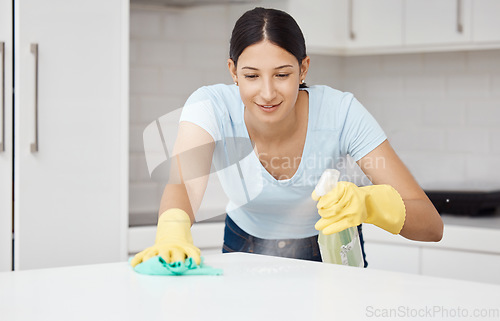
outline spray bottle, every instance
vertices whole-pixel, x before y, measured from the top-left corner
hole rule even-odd
[[[364,263],[360,241],[357,227],[354,226],[334,234],[326,235],[321,231],[319,232],[318,241],[323,262],[360,267],[364,267]],[[326,169],[323,173],[315,189],[316,195],[321,196],[325,195],[336,186],[340,175],[340,171],[333,169]]]

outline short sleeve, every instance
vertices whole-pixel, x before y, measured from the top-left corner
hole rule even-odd
[[[373,150],[388,138],[387,137],[383,130],[375,119],[358,100],[350,94],[345,96],[342,102],[345,117],[340,117],[340,119],[344,119],[344,123],[341,127],[340,141],[341,151],[344,154],[349,154],[356,162]]]
[[[221,136],[218,124],[218,119],[215,108],[216,102],[210,93],[202,87],[194,92],[187,100],[182,110],[179,122],[185,121],[193,123],[199,126],[208,132],[215,141],[221,140]]]

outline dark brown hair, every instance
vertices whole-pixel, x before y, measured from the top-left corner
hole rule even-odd
[[[267,40],[287,51],[297,58],[300,67],[303,60],[307,56],[305,42],[303,34],[300,28],[292,16],[283,11],[275,9],[269,9],[257,7],[244,13],[237,21],[233,29],[230,44],[229,56],[234,62],[236,67],[238,59],[241,54],[248,46]],[[307,88],[306,83],[301,83],[300,88]]]

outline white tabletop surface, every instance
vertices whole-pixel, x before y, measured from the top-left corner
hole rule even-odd
[[[432,319],[439,320],[452,315],[468,315],[470,320],[500,320],[500,286],[367,269],[252,254],[234,253],[206,255],[205,264],[224,270],[224,276],[149,276],[135,273],[126,262],[0,273],[0,320],[132,320],[136,321],[169,320],[315,320]],[[470,317],[475,313],[481,313],[487,317],[476,318]],[[387,314],[394,318],[382,317]]]

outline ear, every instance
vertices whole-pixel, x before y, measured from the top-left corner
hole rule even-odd
[[[233,78],[233,80],[236,84],[238,81],[238,80],[236,72],[236,66],[233,60],[234,59],[229,58],[228,61],[228,68],[232,78]]]
[[[300,71],[301,79],[305,79],[306,78],[310,63],[310,57],[308,56],[306,56],[302,61],[300,68]]]

